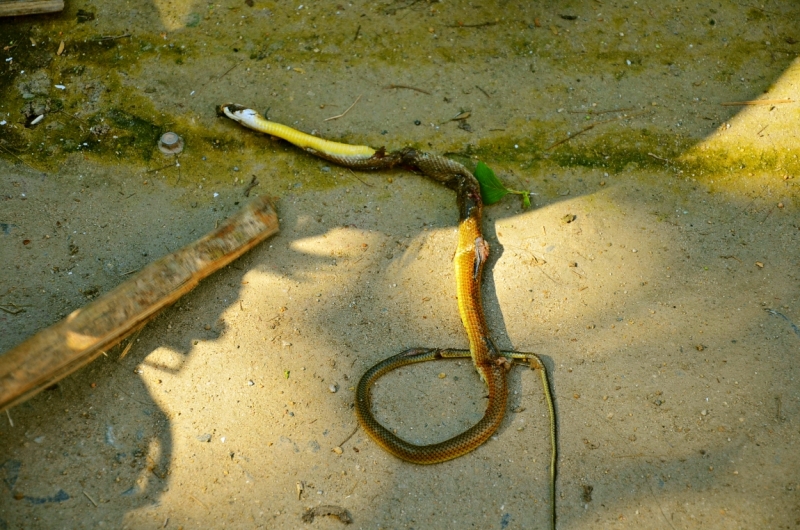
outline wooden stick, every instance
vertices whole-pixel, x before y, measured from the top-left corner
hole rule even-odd
[[[230,263],[278,230],[277,216],[269,198],[259,197],[248,204],[211,233],[179,250],[170,254],[147,266],[116,288],[0,356],[0,411],[26,400],[90,362],[155,317],[157,313],[196,287],[201,280]]]
[[[16,0],[6,1],[0,0],[0,17],[11,16],[29,15],[34,14],[58,12],[63,10],[64,6],[64,0]]]

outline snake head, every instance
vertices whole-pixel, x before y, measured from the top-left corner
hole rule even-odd
[[[231,103],[227,103],[229,104],[225,104],[219,105],[216,109],[216,113],[218,117],[224,117],[230,115],[228,114],[237,111],[247,109],[244,106]]]

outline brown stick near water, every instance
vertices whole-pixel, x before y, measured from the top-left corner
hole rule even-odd
[[[278,231],[278,219],[270,199],[259,196],[206,236],[150,264],[116,288],[18,345],[0,356],[0,411],[20,403],[87,364],[150,321],[161,310],[175,302],[194,288],[203,279],[228,264]]]
[[[46,13],[58,12],[64,10],[64,0],[0,0],[0,17],[28,15]]]

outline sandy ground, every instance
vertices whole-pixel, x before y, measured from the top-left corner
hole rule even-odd
[[[4,351],[125,280],[131,272],[207,232],[243,203],[245,187],[256,177],[254,192],[276,196],[282,232],[208,280],[145,328],[122,359],[120,347],[0,418],[0,528],[340,528],[337,519],[299,520],[305,508],[327,503],[348,509],[357,528],[543,528],[549,525],[547,412],[536,372],[514,368],[507,419],[492,440],[464,458],[427,468],[404,463],[388,455],[356,428],[352,389],[363,371],[378,361],[411,346],[467,346],[456,308],[451,262],[457,213],[452,192],[405,171],[353,174],[215,116],[215,106],[230,101],[251,105],[278,121],[335,139],[393,148],[409,145],[492,166],[509,187],[536,192],[531,210],[511,195],[487,209],[484,230],[493,249],[483,290],[488,320],[500,347],[539,352],[550,368],[558,415],[558,528],[797,528],[800,524],[800,251],[798,124],[800,117],[800,5],[794,2],[587,1],[583,2],[382,2],[300,6],[296,3],[87,0],[57,15],[0,20],[0,351]],[[376,389],[377,414],[402,436],[421,443],[444,439],[476,421],[483,412],[484,391],[470,363],[449,361],[390,374]],[[185,136],[186,148],[176,160],[155,150],[158,136],[169,129]],[[721,105],[755,99],[775,100],[763,105]]]

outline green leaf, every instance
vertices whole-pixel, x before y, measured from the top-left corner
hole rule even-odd
[[[528,192],[526,192],[522,194],[523,198],[523,209],[531,208],[530,195]]]
[[[491,169],[482,162],[478,162],[476,169],[474,174],[480,185],[481,193],[484,203],[488,205],[497,202],[510,192],[499,180]]]

